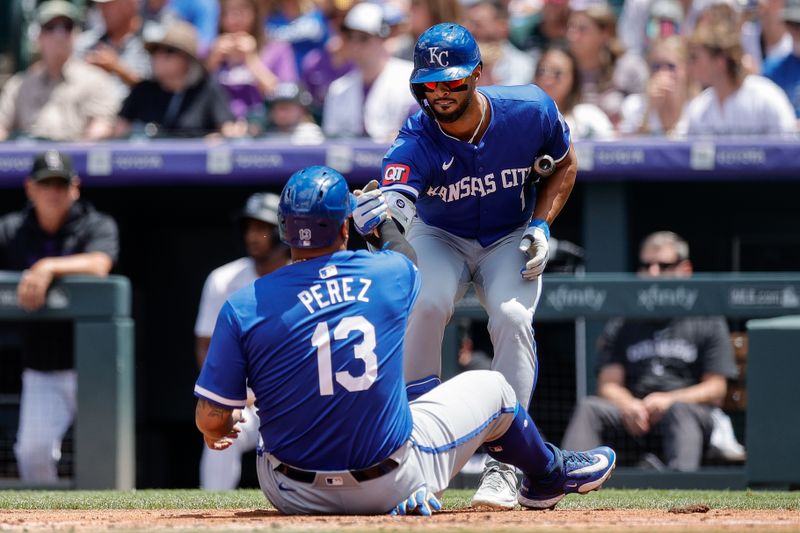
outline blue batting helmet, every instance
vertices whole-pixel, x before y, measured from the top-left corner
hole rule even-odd
[[[425,31],[417,40],[414,50],[414,67],[410,80],[411,84],[446,81],[466,78],[481,62],[480,49],[474,38],[466,28],[454,23],[442,23],[433,26]]]
[[[321,248],[329,246],[335,242],[342,224],[352,212],[356,205],[356,198],[349,190],[345,179],[339,172],[324,166],[311,166],[294,173],[289,179],[281,194],[279,208],[279,224],[281,239],[292,248]]]

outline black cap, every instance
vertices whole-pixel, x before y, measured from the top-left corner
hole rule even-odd
[[[51,178],[61,178],[67,181],[71,181],[75,174],[72,164],[71,158],[67,155],[55,150],[48,150],[38,155],[34,161],[30,178],[36,181],[39,181]]]

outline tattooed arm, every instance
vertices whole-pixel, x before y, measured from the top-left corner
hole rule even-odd
[[[215,450],[224,450],[233,444],[233,439],[237,438],[240,430],[236,423],[243,421],[241,411],[225,408],[202,399],[198,399],[195,418],[196,425],[203,435],[207,446]]]

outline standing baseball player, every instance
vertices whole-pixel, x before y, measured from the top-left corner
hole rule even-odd
[[[605,446],[581,453],[563,451],[543,441],[530,417],[517,401],[513,389],[498,371],[468,371],[412,402],[408,403],[403,376],[403,339],[410,310],[419,294],[420,275],[413,262],[416,254],[394,224],[385,222],[388,210],[382,192],[367,188],[355,199],[340,173],[325,167],[310,167],[293,174],[283,190],[280,205],[281,238],[290,245],[294,263],[259,279],[231,296],[220,312],[207,358],[196,384],[196,422],[209,448],[224,449],[236,441],[242,408],[247,404],[246,384],[253,388],[261,422],[262,446],[257,463],[259,482],[268,499],[282,512],[292,514],[370,514],[415,512],[428,515],[440,508],[437,496],[483,442],[495,459],[518,466],[524,474],[520,503],[533,509],[552,508],[568,492],[584,493],[600,487],[615,466],[615,453]],[[378,252],[347,251],[350,213],[357,229]]]
[[[479,47],[470,33],[458,24],[446,23],[433,26],[421,35],[415,47],[411,89],[423,109],[408,120],[384,158],[382,187],[394,220],[403,228],[418,256],[423,281],[418,300],[410,318],[405,343],[405,373],[410,400],[440,384],[442,337],[457,301],[472,281],[489,316],[488,327],[495,353],[492,368],[505,376],[525,409],[528,405],[536,382],[537,362],[532,320],[541,291],[541,276],[548,258],[549,227],[567,201],[575,180],[577,166],[568,128],[552,99],[535,85],[477,87],[482,70]],[[497,508],[513,508],[517,500],[516,479],[512,467],[489,460],[472,504]],[[550,176],[537,185],[538,174]]]
[[[288,248],[280,243],[278,233],[278,195],[270,193],[256,193],[249,198],[241,214],[242,227],[247,256],[228,263],[211,272],[204,285],[194,331],[196,338],[196,354],[199,368],[203,367],[218,314],[228,297],[238,290],[250,284],[257,279],[285,265],[289,259]],[[232,490],[238,487],[241,475],[241,458],[243,453],[257,448],[259,420],[252,405],[253,397],[249,394],[248,405],[244,410],[247,422],[242,424],[239,438],[234,445],[225,450],[213,451],[204,447],[200,468],[200,487],[207,490]]]

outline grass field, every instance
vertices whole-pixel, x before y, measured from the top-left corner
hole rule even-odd
[[[240,490],[233,492],[213,493],[197,490],[139,490],[132,491],[0,491],[0,509],[75,509],[94,510],[117,509],[271,509],[260,490]],[[606,489],[580,497],[565,498],[559,505],[559,509],[657,509],[665,510],[693,505],[706,505],[713,509],[768,510],[800,510],[800,492],[668,490],[629,490]],[[445,494],[443,503],[446,509],[454,510],[468,507],[472,490],[451,490]]]

